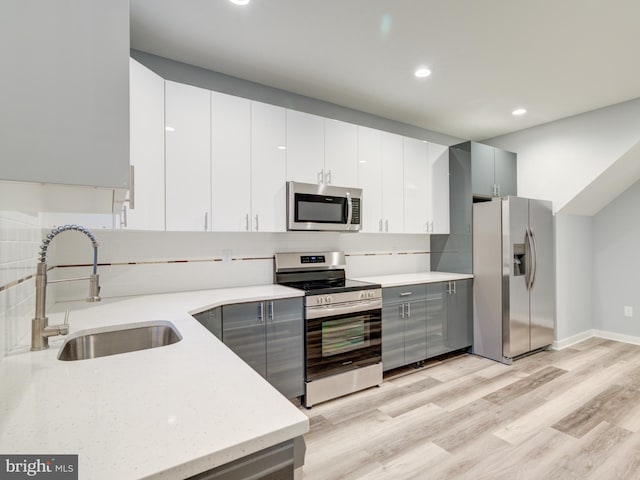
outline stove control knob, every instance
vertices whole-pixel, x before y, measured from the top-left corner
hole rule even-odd
[[[331,303],[332,299],[331,296],[326,296],[325,299],[325,303]]]
[[[324,302],[324,298],[322,297],[317,297],[316,299],[316,303],[319,304],[323,304]]]

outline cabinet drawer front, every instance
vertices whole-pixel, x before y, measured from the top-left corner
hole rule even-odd
[[[398,303],[426,299],[426,293],[427,289],[425,284],[419,285],[410,285],[398,287],[393,287],[383,288],[382,292],[383,300],[383,304],[394,303]]]

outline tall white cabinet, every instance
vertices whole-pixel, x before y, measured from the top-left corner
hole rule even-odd
[[[211,231],[250,231],[251,202],[251,102],[246,99],[211,91],[211,191],[212,205]]]
[[[382,186],[382,131],[358,125],[357,129],[358,139],[358,186],[363,190],[362,197],[362,232],[375,233],[382,231],[383,215]]]
[[[449,150],[448,146],[432,143],[428,143],[428,150],[429,176],[427,187],[428,197],[428,210],[429,228],[428,233],[433,234],[450,234],[449,172]]]
[[[429,202],[430,198],[428,190],[429,168],[427,156],[428,146],[427,142],[422,140],[403,137],[403,168],[404,218],[404,233],[429,233]]]
[[[287,180],[309,183],[324,183],[324,119],[318,116],[293,110],[286,110],[287,162]]]
[[[325,141],[324,182],[326,184],[348,187],[352,187],[358,184],[358,133],[356,125],[332,119],[325,119]]]
[[[380,231],[387,233],[404,233],[404,187],[403,164],[403,137],[399,135],[386,132],[382,132],[382,195],[383,215],[380,222]],[[362,208],[366,208],[365,204]]]
[[[210,229],[211,213],[211,140],[210,91],[201,88],[165,81],[165,118],[166,122],[165,141],[166,179],[166,229],[170,231],[206,231]]]
[[[286,113],[284,108],[257,102],[251,102],[251,217],[249,223],[251,231],[282,232],[286,230]]]
[[[122,227],[128,229],[151,230],[165,230],[165,124],[164,120],[165,96],[165,84],[164,79],[136,61],[130,58],[130,162],[134,169],[134,174],[129,194],[133,201],[129,203],[125,202],[121,216]]]

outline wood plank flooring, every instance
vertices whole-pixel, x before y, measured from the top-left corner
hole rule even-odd
[[[400,369],[386,374],[384,385],[302,410],[310,417],[311,429],[305,437],[307,449],[304,471],[304,480],[348,480],[471,479],[475,480],[520,479],[640,479],[640,346],[593,338],[561,351],[544,351],[521,359],[508,366],[468,354],[449,357],[425,363],[425,367]]]

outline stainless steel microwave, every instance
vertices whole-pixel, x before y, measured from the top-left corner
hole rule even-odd
[[[294,231],[331,231],[356,232],[361,229],[361,203],[362,189],[356,188],[348,188],[329,185],[310,184],[290,181],[287,185],[287,230]]]

